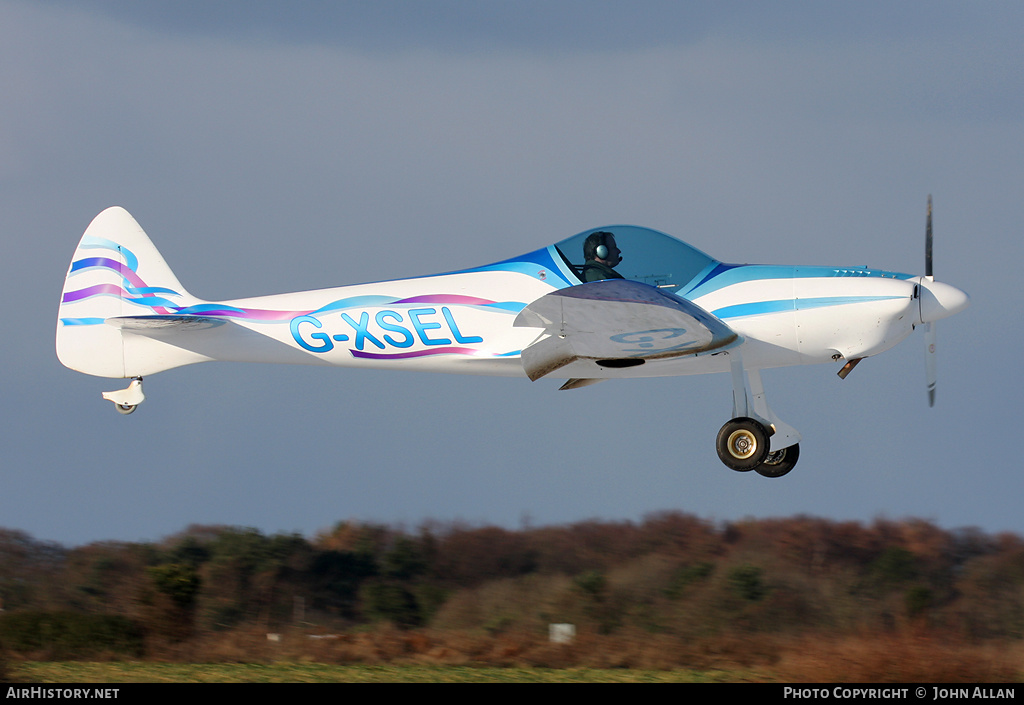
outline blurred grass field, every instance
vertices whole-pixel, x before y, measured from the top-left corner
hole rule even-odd
[[[732,682],[751,679],[752,674],[680,670],[666,671],[623,669],[564,669],[397,665],[370,665],[348,666],[308,663],[246,664],[193,664],[126,662],[22,662],[11,664],[8,676],[11,681],[29,683],[322,683],[330,682],[349,683],[608,683],[616,682],[679,683]]]

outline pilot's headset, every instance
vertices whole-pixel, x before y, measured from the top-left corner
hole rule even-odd
[[[599,237],[599,243],[595,249],[594,253],[597,259],[606,260],[609,253],[609,250],[606,244],[607,236],[612,234],[606,231],[598,231],[593,234]]]

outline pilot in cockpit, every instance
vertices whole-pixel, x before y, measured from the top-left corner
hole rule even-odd
[[[596,231],[587,237],[583,246],[583,251],[585,262],[582,272],[581,277],[584,282],[590,282],[608,279],[624,278],[612,268],[616,266],[622,261],[622,255],[616,244],[614,234],[606,231]]]

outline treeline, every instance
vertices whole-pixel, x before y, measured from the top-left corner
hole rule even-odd
[[[429,523],[413,530],[368,523],[343,522],[310,538],[295,534],[265,535],[255,529],[198,525],[156,543],[101,542],[70,548],[36,540],[21,531],[0,529],[0,643],[9,652],[60,655],[54,643],[77,643],[68,634],[109,634],[108,651],[140,655],[214,635],[240,631],[324,636],[363,633],[386,624],[394,633],[451,632],[487,635],[546,635],[551,623],[573,623],[579,635],[630,635],[691,645],[726,636],[754,641],[758,635],[785,636],[938,633],[964,644],[1024,639],[1024,540],[1013,534],[990,535],[974,529],[945,530],[925,521],[838,522],[813,517],[716,523],[681,513],[663,513],[635,522],[588,521],[570,525],[519,529]]]

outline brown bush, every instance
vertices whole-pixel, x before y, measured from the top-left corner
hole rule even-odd
[[[1006,645],[974,645],[959,643],[935,634],[872,634],[834,639],[809,637],[791,645],[780,658],[774,669],[781,679],[793,682],[854,682],[899,683],[923,682],[954,683],[1017,682],[1020,678],[1021,648],[1007,650]]]

